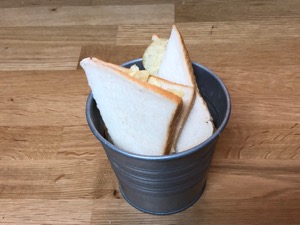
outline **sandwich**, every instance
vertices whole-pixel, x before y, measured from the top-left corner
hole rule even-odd
[[[146,155],[164,155],[172,153],[177,153],[185,151],[201,143],[206,140],[213,134],[214,128],[212,118],[205,102],[200,93],[196,83],[191,62],[184,42],[182,37],[174,24],[169,39],[164,39],[160,38],[156,35],[152,35],[152,42],[147,48],[144,53],[142,62],[145,70],[134,65],[128,68],[99,60],[95,58],[85,58],[80,63],[86,74],[88,82],[110,137],[114,145],[122,150],[137,154]]]
[[[173,25],[170,37],[166,45],[166,49],[158,48],[146,49],[147,55],[163,55],[157,74],[158,77],[180,84],[192,87],[195,91],[195,98],[191,106],[190,111],[179,135],[175,148],[175,152],[181,152],[191,148],[201,143],[207,139],[213,134],[214,128],[212,118],[205,102],[200,93],[196,83],[191,62],[183,39],[175,25]],[[143,58],[143,63],[147,61],[147,68],[151,67],[151,60]],[[153,67],[157,68],[157,63],[153,61]],[[155,46],[153,42],[151,46]],[[157,38],[152,41],[155,42]],[[157,51],[161,51],[158,54]]]
[[[85,72],[90,87],[97,105],[114,145],[122,150],[137,154],[150,155],[164,155],[170,153],[173,145],[178,121],[182,107],[182,98],[171,92],[156,86],[140,80],[126,73],[127,70],[116,67],[95,58],[85,58],[80,63]]]
[[[156,86],[172,93],[178,96],[182,99],[182,108],[179,114],[175,132],[171,149],[171,152],[174,154],[177,141],[181,132],[181,130],[188,116],[194,101],[195,92],[193,87],[176,83],[162,78],[157,76],[151,75],[148,70],[140,70],[140,68],[135,65],[131,66],[130,68],[126,68],[119,65],[114,64],[98,60],[100,62],[104,65],[113,69],[115,69],[124,73],[143,82],[146,82],[152,85]],[[158,40],[158,36],[155,40],[156,41]]]

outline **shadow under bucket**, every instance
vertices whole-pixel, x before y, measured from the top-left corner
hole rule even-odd
[[[224,129],[229,119],[230,113],[230,99],[228,91],[222,81],[213,73],[203,66],[196,63],[192,63],[196,80],[202,96],[206,102],[209,110],[213,118],[216,129],[213,135],[204,142],[184,152],[165,156],[148,156],[133,154],[119,149],[107,140],[104,124],[91,92],[88,98],[86,106],[86,115],[88,124],[92,132],[102,144],[106,152],[108,158],[119,182],[120,190],[126,200],[134,207],[144,212],[161,215],[172,214],[184,210],[196,202],[201,195],[204,189],[208,171],[216,144],[219,136]],[[137,64],[138,67],[143,68],[141,59],[137,59],[121,65],[129,68],[132,64]]]

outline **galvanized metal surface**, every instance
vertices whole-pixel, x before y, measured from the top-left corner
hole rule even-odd
[[[136,208],[147,213],[162,215],[175,213],[184,210],[193,204],[201,195],[205,187],[206,178],[218,138],[224,129],[229,119],[230,113],[230,99],[229,94],[224,84],[216,75],[200,64],[193,63],[194,72],[199,89],[208,106],[215,123],[216,129],[214,133],[208,140],[184,152],[176,154],[164,156],[149,156],[133,154],[117,148],[105,138],[105,127],[102,120],[91,93],[88,98],[86,108],[86,115],[88,123],[92,132],[102,144],[113,169],[118,179],[120,190],[127,201]],[[135,64],[142,68],[141,59],[136,59],[122,65],[128,67]]]

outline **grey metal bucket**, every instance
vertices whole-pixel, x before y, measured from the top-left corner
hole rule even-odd
[[[86,106],[86,115],[88,124],[91,130],[96,137],[102,144],[113,169],[118,179],[120,190],[127,202],[136,208],[144,212],[161,215],[172,214],[186,209],[198,200],[204,190],[208,171],[216,144],[219,136],[224,129],[229,119],[230,113],[230,99],[228,91],[222,81],[213,73],[200,64],[192,63],[197,82],[201,93],[207,104],[215,123],[216,130],[212,136],[204,142],[184,152],[171,155],[161,156],[148,156],[133,154],[119,149],[109,142],[105,132],[105,127],[91,92],[88,98]],[[137,59],[123,64],[127,68],[136,63],[142,69],[141,59]]]

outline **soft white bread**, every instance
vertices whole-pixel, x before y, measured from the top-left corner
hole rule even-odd
[[[206,104],[201,96],[197,92],[194,104],[190,112],[179,137],[177,140],[177,144],[175,148],[175,152],[181,152],[191,148],[203,142],[209,138],[213,133],[214,127],[211,116],[207,108]]]
[[[171,34],[166,47],[158,72],[158,76],[170,81],[181,84],[193,87],[195,86],[195,78],[193,74],[193,71],[190,59],[182,37],[174,24],[172,28]]]
[[[169,91],[177,95],[182,98],[183,105],[180,113],[173,142],[172,151],[176,150],[175,149],[178,138],[185,122],[193,105],[195,92],[193,87],[188,86],[175,83],[156,76],[150,75],[148,71],[144,70],[140,70],[136,65],[132,65],[130,69],[117,65],[105,62],[102,62],[106,65],[112,68],[119,70],[128,74],[131,76],[143,81],[161,88],[167,91]]]
[[[214,126],[209,111],[205,102],[201,96],[197,87],[193,73],[191,62],[182,37],[175,25],[173,25],[171,34],[159,69],[158,76],[171,81],[181,84],[187,85],[195,88],[196,92],[196,97],[193,106],[183,127],[180,135],[177,141],[176,152],[182,152],[203,142],[213,134]]]
[[[94,58],[85,58],[80,63],[85,72],[95,100],[100,111],[104,122],[107,128],[113,142],[119,148],[129,152],[145,155],[160,155],[169,154],[172,146],[179,114],[181,110],[182,104],[181,98],[174,94],[152,85],[141,81],[119,70],[106,65],[103,61],[98,60]]]
[[[168,91],[172,92],[182,98],[183,104],[181,112],[179,116],[179,118],[178,122],[174,139],[174,144],[172,150],[175,151],[177,141],[188,116],[193,105],[194,101],[194,97],[195,93],[194,88],[184,85],[179,84],[160,78],[156,76],[150,75],[147,82],[153,85],[155,85],[164,89]]]

